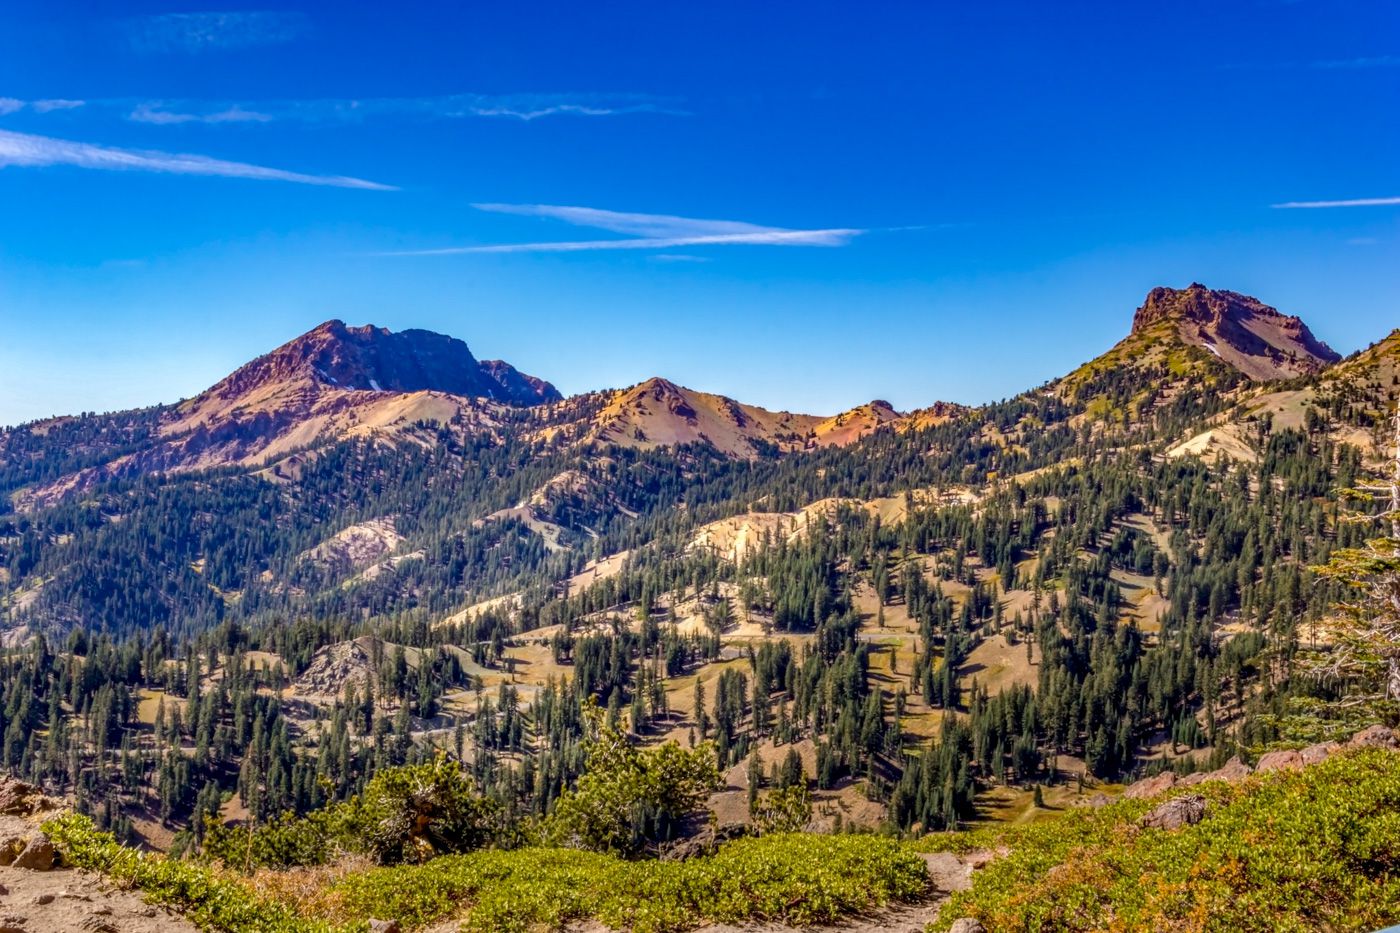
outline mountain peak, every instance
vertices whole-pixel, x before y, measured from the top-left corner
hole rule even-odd
[[[532,404],[560,399],[559,393],[548,382],[523,375],[508,365],[495,360],[486,365],[477,361],[463,340],[425,330],[411,329],[398,332],[372,325],[352,326],[333,318],[244,366],[210,390],[213,395],[225,399],[243,396],[257,388],[281,383],[306,382],[319,386],[347,390],[390,392],[436,391],[466,397],[485,397],[515,404]]]
[[[1183,289],[1160,287],[1152,289],[1134,315],[1132,334],[1143,334],[1166,323],[1175,325],[1178,337],[1188,344],[1201,347],[1254,380],[1272,380],[1314,373],[1341,359],[1337,353],[1315,337],[1301,318],[1284,314],[1253,297],[1230,291],[1211,289],[1197,282]]]

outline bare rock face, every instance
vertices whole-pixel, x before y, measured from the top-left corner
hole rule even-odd
[[[1211,772],[1199,772],[1188,775],[1177,782],[1177,786],[1190,786],[1215,780],[1230,782],[1238,781],[1253,773],[1253,769],[1242,761],[1237,755],[1230,759],[1220,768]]]
[[[17,836],[11,836],[0,842],[0,866],[7,866],[12,865],[17,857],[25,848],[26,840]]]
[[[1152,290],[1134,316],[1133,333],[1141,333],[1165,321],[1176,324],[1178,336],[1185,342],[1203,348],[1252,379],[1261,380],[1283,379],[1317,372],[1340,359],[1340,355],[1316,338],[1300,318],[1284,314],[1252,297],[1229,291],[1209,289],[1197,282],[1184,289],[1159,287]]]
[[[317,651],[308,667],[294,684],[297,694],[303,696],[337,696],[343,693],[347,684],[352,684],[357,691],[363,691],[367,682],[374,678],[377,667],[374,657],[375,649],[383,650],[383,643],[365,635],[355,640],[328,645]]]
[[[1143,816],[1140,822],[1143,827],[1171,830],[1198,823],[1205,817],[1207,810],[1206,798],[1197,794],[1187,794],[1168,800]]]

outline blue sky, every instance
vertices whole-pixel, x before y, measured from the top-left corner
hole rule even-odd
[[[481,358],[504,358],[573,392],[632,383],[654,374],[770,407],[828,413],[880,396],[900,407],[1001,398],[1057,375],[1116,342],[1148,288],[1197,281],[1250,293],[1307,321],[1343,353],[1367,344],[1400,323],[1400,5],[1391,0],[1144,4],[1098,3],[342,3],[240,6],[18,1],[7,4],[0,67],[0,423],[173,400],[195,393],[241,363],[330,317],[460,335]],[[1279,204],[1370,201],[1321,208]]]

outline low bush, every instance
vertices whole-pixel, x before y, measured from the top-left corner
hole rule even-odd
[[[728,842],[712,856],[684,861],[630,861],[616,856],[579,850],[535,847],[515,850],[486,850],[440,857],[424,864],[375,868],[337,878],[316,902],[318,919],[300,917],[287,905],[258,897],[243,880],[202,864],[174,860],[122,847],[83,816],[67,815],[45,825],[67,863],[103,873],[116,882],[142,890],[150,900],[181,911],[202,928],[237,933],[327,933],[364,929],[369,918],[395,919],[412,928],[461,914],[465,931],[509,931],[561,927],[570,921],[592,919],[638,933],[681,931],[709,922],[785,921],[796,924],[822,923],[926,892],[928,880],[922,858],[885,836],[781,834]]]
[[[647,933],[682,930],[708,922],[784,921],[797,924],[822,923],[925,892],[928,882],[924,860],[893,840],[880,837],[790,834],[738,840],[722,846],[714,856],[684,861],[629,861],[603,854],[564,849],[534,848],[511,851],[486,851],[437,859],[425,865],[380,869],[342,879],[334,892],[347,918],[368,916],[376,911],[411,924],[424,924],[448,915],[468,904],[463,929],[479,931],[556,928],[571,920],[597,919],[613,927]]]
[[[65,864],[98,872],[111,880],[141,890],[150,901],[166,905],[182,913],[201,928],[236,933],[328,933],[335,928],[322,921],[301,918],[284,905],[258,898],[247,886],[204,865],[177,860],[121,846],[110,833],[97,831],[89,818],[75,814],[67,814],[46,822],[42,828],[58,849]]]
[[[1271,772],[1234,785],[1215,782],[1191,788],[1209,799],[1207,815],[1200,823],[1170,831],[1140,827],[1139,818],[1154,803],[1135,800],[1002,832],[995,842],[1010,849],[976,875],[971,890],[955,896],[942,913],[943,928],[959,915],[977,917],[991,933],[1110,930],[1184,930],[1229,933],[1372,930],[1400,920],[1400,755],[1388,751],[1367,750],[1337,756],[1302,771]]]

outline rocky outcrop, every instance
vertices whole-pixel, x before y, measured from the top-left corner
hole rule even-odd
[[[1252,297],[1230,291],[1212,290],[1197,282],[1184,289],[1154,288],[1134,315],[1133,334],[1142,334],[1165,322],[1175,324],[1178,335],[1185,342],[1205,349],[1254,380],[1273,380],[1314,373],[1341,359],[1340,355],[1316,338],[1300,318],[1284,314]]]
[[[1172,830],[1198,823],[1205,817],[1208,806],[1206,798],[1198,794],[1185,794],[1164,802],[1142,817],[1140,823],[1143,827],[1167,830]]]
[[[19,853],[12,864],[16,868],[24,869],[32,871],[49,871],[54,867],[57,859],[56,851],[51,841],[45,835],[37,834],[28,839],[24,847]]]
[[[1221,768],[1211,772],[1199,772],[1180,777],[1172,772],[1164,772],[1131,784],[1122,794],[1125,799],[1145,799],[1154,797],[1174,788],[1186,787],[1217,780],[1236,782],[1254,773],[1266,773],[1283,770],[1298,770],[1323,761],[1335,753],[1348,749],[1367,748],[1380,748],[1400,750],[1400,733],[1387,727],[1377,724],[1355,733],[1348,741],[1320,743],[1300,749],[1288,749],[1272,751],[1262,755],[1253,769],[1238,757],[1233,757]]]
[[[949,928],[949,933],[986,933],[986,929],[980,921],[974,918],[961,918],[954,921]]]
[[[438,391],[464,397],[484,397],[515,404],[531,404],[559,398],[558,392],[548,382],[524,375],[498,360],[485,365],[477,361],[463,340],[424,330],[412,329],[399,332],[372,326],[354,327],[333,319],[238,369],[204,394],[225,401],[245,396],[264,385],[309,379],[321,385],[342,390],[407,393],[421,391]]]
[[[34,785],[6,776],[0,778],[0,814],[24,816],[54,808],[58,802],[44,795],[41,789]]]

